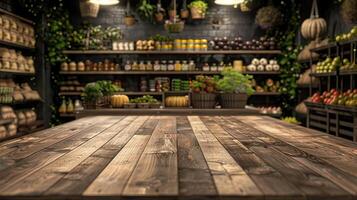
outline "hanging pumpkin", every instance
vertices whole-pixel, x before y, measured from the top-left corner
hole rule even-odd
[[[326,33],[327,29],[327,24],[325,20],[325,19],[319,17],[317,2],[318,1],[314,0],[313,3],[310,18],[305,20],[302,24],[301,29],[302,36],[306,39],[309,39],[313,40],[318,39],[324,35]]]

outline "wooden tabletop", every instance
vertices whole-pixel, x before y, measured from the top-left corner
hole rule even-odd
[[[242,199],[273,200],[301,199],[339,199],[348,200],[357,199],[357,144],[346,140],[263,116],[106,116],[96,116],[83,118],[66,124],[19,138],[0,143],[0,199],[151,199]]]

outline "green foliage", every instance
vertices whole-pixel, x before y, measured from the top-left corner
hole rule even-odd
[[[170,42],[174,40],[174,39],[169,36],[159,35],[161,34],[156,34],[156,35],[149,38],[152,40],[162,42]]]
[[[148,0],[141,0],[139,4],[138,5],[137,11],[141,19],[145,20],[146,21],[153,22],[153,18],[155,10],[156,9],[154,5],[150,4],[150,1]]]
[[[110,96],[119,91],[119,90],[118,86],[114,85],[111,81],[97,81],[96,83],[99,87],[101,91],[104,96]]]
[[[218,89],[226,93],[245,93],[249,95],[251,95],[254,93],[254,89],[252,88],[251,81],[253,77],[249,75],[244,75],[237,71],[231,68],[227,68],[221,73],[223,77],[223,78],[218,81],[217,86],[218,84]]]
[[[130,100],[130,103],[151,103],[151,104],[155,103],[159,103],[159,101],[152,96],[150,95],[145,95],[142,97],[140,97],[133,99]]]
[[[102,89],[100,85],[97,83],[89,83],[85,86],[84,91],[82,94],[83,100],[86,102],[94,102],[98,100],[99,98],[103,97]]]
[[[206,12],[208,8],[208,4],[205,1],[201,0],[195,0],[189,4],[188,7],[189,8],[196,8],[202,12],[203,13],[205,13]]]

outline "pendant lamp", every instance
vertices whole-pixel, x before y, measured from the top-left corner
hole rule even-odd
[[[115,5],[119,3],[119,0],[90,0],[90,2],[94,4],[105,5]]]
[[[237,5],[244,2],[244,0],[215,0],[215,4],[222,5]]]

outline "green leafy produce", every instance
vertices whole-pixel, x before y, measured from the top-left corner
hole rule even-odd
[[[218,81],[217,86],[218,84],[218,89],[226,93],[245,93],[249,95],[251,95],[254,93],[254,89],[252,88],[251,81],[253,77],[249,75],[244,75],[237,71],[231,68],[227,68],[221,73],[223,77],[223,78]]]
[[[203,13],[205,13],[206,12],[208,8],[208,4],[204,1],[200,0],[196,0],[192,2],[188,5],[188,8],[196,8],[202,12]]]
[[[144,95],[144,96],[133,99],[130,99],[130,103],[151,103],[151,104],[155,103],[159,103],[159,101],[152,96],[150,95]]]
[[[297,121],[298,120],[294,117],[286,117],[282,119],[284,121],[288,123],[294,124],[298,124],[301,122]]]
[[[94,102],[98,100],[99,98],[103,97],[103,93],[102,93],[100,85],[96,83],[89,83],[85,86],[84,91],[82,94],[83,100],[86,102]]]
[[[114,93],[119,91],[119,88],[110,81],[98,81],[96,82],[98,86],[99,86],[101,91],[104,96],[110,96],[114,94]]]
[[[197,93],[202,92],[212,93],[216,92],[217,88],[217,82],[219,78],[218,76],[214,76],[214,77],[199,75],[200,76],[196,76],[196,80],[192,81],[191,87],[192,91]]]

